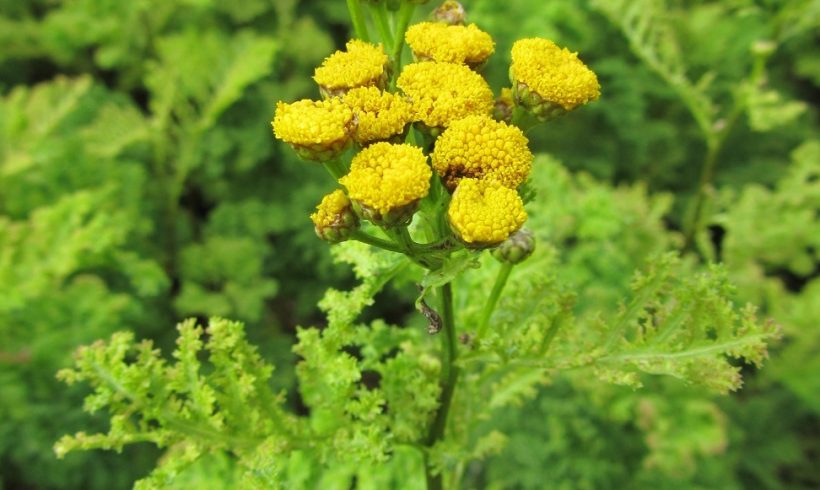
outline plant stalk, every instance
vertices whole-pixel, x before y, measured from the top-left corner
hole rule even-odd
[[[441,336],[442,342],[442,357],[440,405],[428,436],[427,446],[431,447],[444,438],[449,414],[460,371],[456,363],[458,357],[456,331],[454,321],[452,283],[447,283],[441,287],[442,306],[441,310],[442,314],[443,331]],[[426,464],[425,466],[428,490],[441,490],[443,479],[441,474],[431,475],[431,468]]]
[[[404,46],[404,42],[405,34],[415,9],[415,4],[408,2],[402,2],[397,19],[395,35],[391,57],[394,63],[394,67],[391,87],[395,87],[395,81],[401,71],[402,62],[401,57]]]
[[[368,42],[370,41],[366,22],[360,1],[361,0],[347,0],[347,6],[353,24],[356,37],[363,41]]]
[[[393,242],[376,237],[359,230],[351,234],[350,239],[354,240],[387,250],[399,253],[403,253],[404,251],[400,246]]]
[[[476,340],[481,340],[484,336],[490,319],[511,272],[514,264],[507,262],[503,262],[497,276],[489,298],[483,310],[476,336]]]
[[[376,5],[372,6],[371,11],[375,19],[376,26],[378,30],[382,42],[385,48],[388,52],[392,52],[395,40],[391,31],[386,5],[383,1]]]
[[[336,158],[331,160],[323,162],[323,165],[333,178],[338,181],[341,178],[347,173],[347,169],[345,165],[340,158]]]

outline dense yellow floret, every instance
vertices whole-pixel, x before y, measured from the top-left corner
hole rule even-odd
[[[467,26],[457,25],[449,25],[437,22],[423,22],[412,26],[407,30],[405,38],[417,59],[466,64],[472,66],[481,65],[494,51],[494,43],[490,35],[479,29],[474,23]]]
[[[311,214],[310,217],[316,227],[321,228],[328,227],[338,223],[340,217],[344,212],[350,208],[350,202],[348,198],[340,188],[325,196],[317,207],[317,211]]]
[[[322,88],[333,91],[365,86],[379,86],[383,88],[386,77],[388,58],[381,45],[375,45],[354,39],[348,42],[346,46],[346,51],[337,51],[323,61],[322,65],[316,69],[313,78]]]
[[[368,143],[373,141],[384,140],[402,133],[407,125],[411,120],[410,104],[401,96],[387,92],[382,91],[375,87],[361,87],[350,90],[344,97],[344,102],[353,109],[358,121],[357,129],[354,139],[360,143]]]
[[[515,190],[509,188],[494,180],[465,178],[461,180],[452,197],[447,214],[452,229],[461,240],[471,245],[486,246],[501,243],[522,226],[527,219],[522,200]]]
[[[364,149],[353,158],[350,172],[338,181],[347,188],[349,198],[381,214],[386,214],[392,210],[415,202],[428,194],[432,172],[421,149],[412,145],[378,142]]]
[[[561,106],[567,111],[600,97],[600,86],[596,75],[579,59],[577,54],[565,48],[561,48],[551,41],[538,38],[517,40],[512,47],[512,60],[510,75],[514,83],[524,84],[530,90],[546,101]]]
[[[351,141],[352,135],[355,130],[355,124],[353,111],[338,99],[315,101],[305,99],[289,104],[279,101],[277,105],[274,118],[272,122],[273,130],[276,137],[292,145],[297,151],[302,150],[309,153],[336,152],[340,151]]]
[[[469,116],[454,122],[438,137],[432,157],[433,167],[444,180],[448,188],[453,189],[463,177],[480,178],[491,177],[510,188],[515,189],[528,177],[533,159],[527,139],[519,128],[494,120],[488,116]]]
[[[411,99],[413,118],[431,128],[446,128],[452,121],[474,114],[490,114],[494,103],[493,94],[485,79],[464,65],[436,62],[422,62],[406,65],[397,81],[397,86]]]

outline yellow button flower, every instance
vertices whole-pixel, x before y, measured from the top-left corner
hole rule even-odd
[[[277,138],[291,145],[301,157],[312,160],[323,161],[333,158],[346,149],[351,140],[356,127],[353,111],[338,99],[333,99],[322,101],[315,101],[304,99],[291,104],[278,101],[272,125],[274,133]]]
[[[364,149],[353,158],[350,172],[338,181],[347,188],[349,196],[363,216],[377,224],[389,226],[408,222],[416,208],[418,201],[428,194],[432,172],[421,149],[412,145],[378,142]]]
[[[451,227],[458,238],[470,246],[480,247],[498,245],[523,226],[527,218],[523,203],[517,192],[494,180],[465,178],[461,180],[452,197],[447,214]]]
[[[375,45],[354,39],[348,42],[346,46],[346,51],[337,51],[323,61],[322,65],[315,70],[313,79],[317,82],[324,97],[343,95],[348,90],[355,87],[374,86],[385,89],[388,76],[388,58],[381,45]]]
[[[490,177],[513,190],[526,180],[530,172],[533,156],[528,147],[528,140],[520,129],[492,119],[488,116],[467,116],[452,123],[438,138],[432,156],[432,165],[449,189],[454,190],[463,177],[480,178]]]
[[[474,23],[467,26],[457,25],[450,25],[438,22],[423,22],[412,26],[406,31],[405,39],[417,59],[464,64],[474,67],[483,64],[494,51],[494,43],[490,35],[479,29]]]
[[[447,127],[451,122],[473,114],[490,114],[494,103],[492,91],[484,79],[464,65],[438,62],[420,62],[407,65],[398,78],[397,86],[411,99],[413,118],[434,131]]]
[[[375,87],[361,87],[350,90],[344,97],[344,103],[353,109],[358,121],[357,130],[354,136],[354,140],[361,144],[365,144],[376,141],[387,140],[395,136],[401,136],[411,119],[410,104],[401,96],[387,92],[383,92]]]
[[[353,211],[351,202],[341,189],[338,189],[325,196],[317,207],[317,211],[311,214],[310,217],[315,227],[316,234],[324,240],[335,243],[346,240],[352,232],[358,229],[359,221],[357,216]]]
[[[565,48],[561,48],[551,41],[538,38],[517,40],[512,47],[512,63],[510,69],[510,76],[517,101],[543,117],[552,116],[547,112],[565,112],[597,99],[600,95],[600,87],[597,77],[578,57],[577,53],[571,52]]]

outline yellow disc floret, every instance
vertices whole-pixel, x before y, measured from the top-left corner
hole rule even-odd
[[[441,134],[436,143],[432,158],[433,167],[443,179],[448,188],[454,189],[462,178],[493,178],[505,186],[514,189],[526,180],[530,172],[533,156],[528,147],[528,140],[520,129],[492,119],[488,116],[469,116],[454,122]]]
[[[501,243],[522,226],[527,219],[522,200],[515,190],[509,188],[494,180],[465,178],[461,180],[452,197],[447,214],[451,227],[457,236],[464,242],[473,246],[489,246]]]
[[[414,204],[428,193],[432,172],[421,149],[412,145],[378,142],[364,149],[353,158],[350,172],[338,181],[347,188],[350,199],[380,215],[385,215],[393,210]]]
[[[344,97],[344,102],[353,109],[358,121],[357,130],[353,138],[359,143],[366,144],[374,141],[385,140],[403,133],[405,128],[411,119],[410,105],[402,96],[382,91],[375,87],[361,87],[350,90]]]
[[[413,118],[429,128],[446,128],[452,121],[474,114],[490,114],[494,104],[493,94],[486,81],[479,75],[464,65],[438,62],[420,62],[407,65],[398,78],[397,86],[411,99]]]
[[[275,136],[294,147],[300,155],[306,158],[316,160],[325,160],[333,157],[345,149],[350,141],[355,130],[354,112],[340,100],[336,99],[321,101],[305,100],[289,104],[282,102],[278,102],[272,123]]]
[[[510,76],[514,85],[521,84],[545,101],[556,105],[568,111],[578,106],[597,99],[600,95],[600,86],[596,75],[579,59],[577,54],[565,48],[561,48],[551,41],[539,38],[517,40],[512,47],[512,62],[510,70]]]
[[[337,51],[323,61],[322,65],[316,69],[313,77],[322,90],[324,95],[339,95],[352,88],[366,86],[377,86],[384,89],[387,76],[388,58],[381,45],[375,45],[354,39],[348,42],[346,46],[346,51]]]
[[[417,59],[466,64],[472,67],[482,64],[494,51],[494,43],[490,35],[479,29],[474,23],[467,26],[457,25],[452,25],[436,22],[423,22],[412,26],[407,30],[405,38]]]

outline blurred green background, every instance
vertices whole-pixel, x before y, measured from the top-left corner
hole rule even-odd
[[[0,0],[0,489],[125,489],[152,467],[160,453],[148,445],[127,448],[124,453],[74,453],[58,462],[50,446],[63,434],[101,426],[101,419],[82,412],[83,389],[59,384],[54,377],[76,347],[125,328],[167,347],[175,339],[174,323],[183,318],[221,316],[245,321],[252,339],[277,367],[276,387],[294,390],[292,342],[295,326],[323,323],[315,304],[326,288],[352,285],[350,272],[332,264],[327,245],[316,239],[307,214],[333,185],[321,167],[300,161],[270,133],[274,102],[318,97],[311,71],[351,35],[345,2],[335,0]],[[467,470],[468,488],[585,489],[631,488],[820,489],[820,266],[820,149],[816,102],[820,94],[819,1],[798,0],[661,1],[467,0],[468,19],[495,37],[496,51],[484,73],[496,92],[506,85],[511,43],[521,37],[544,36],[579,53],[601,78],[601,100],[530,134],[542,185],[530,214],[561,252],[560,278],[580,292],[577,316],[613,310],[632,273],[648,252],[682,246],[682,232],[713,131],[721,139],[697,250],[703,259],[725,261],[740,301],[751,301],[783,328],[785,337],[763,370],[744,369],[746,388],[730,397],[711,397],[664,379],[640,391],[584,384],[583,380],[561,377],[531,400],[494,421],[511,438],[504,452]],[[412,291],[387,290],[371,313],[397,322],[413,312]],[[221,488],[218,468],[204,468],[195,488]],[[418,9],[416,20],[426,18],[435,1]],[[709,129],[698,125],[699,115],[710,120]]]

